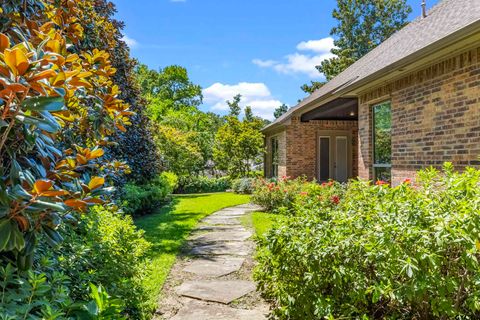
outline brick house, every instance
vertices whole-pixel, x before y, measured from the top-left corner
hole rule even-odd
[[[395,185],[407,178],[414,178],[416,170],[429,166],[440,167],[443,162],[450,161],[459,169],[473,165],[479,165],[480,147],[480,0],[443,0],[429,11],[426,16],[416,19],[275,121],[263,129],[267,152],[265,158],[265,176],[271,177],[288,175],[294,177],[303,176],[320,181],[331,179],[342,181],[354,178],[390,180]]]

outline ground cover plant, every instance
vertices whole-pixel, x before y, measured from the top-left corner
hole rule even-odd
[[[231,182],[229,177],[220,177],[218,178],[202,176],[183,176],[185,177],[180,177],[176,193],[182,193],[186,194],[197,193],[225,192],[227,190],[231,187]]]
[[[480,222],[479,210],[480,202],[480,171],[470,168],[463,173],[455,173],[451,164],[446,164],[442,173],[429,169],[418,173],[417,182],[408,180],[394,188],[381,181],[374,184],[364,181],[352,181],[344,188],[339,188],[333,184],[313,185],[296,199],[294,213],[267,234],[258,257],[259,264],[255,277],[266,298],[273,302],[275,315],[282,319],[358,318],[369,319],[386,319],[478,318],[480,305],[479,266],[478,260],[480,248],[479,234]]]
[[[181,247],[190,233],[201,219],[221,209],[250,202],[250,197],[246,195],[241,195],[230,193],[214,193],[210,194],[174,195],[172,202],[150,215],[138,218],[134,221],[138,227],[145,231],[145,235],[147,240],[152,243],[151,256],[151,272],[145,282],[145,286],[151,294],[149,299],[154,305],[158,300],[158,296],[169,272],[175,261],[176,256],[179,252]]]

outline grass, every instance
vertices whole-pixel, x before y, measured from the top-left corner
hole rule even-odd
[[[250,228],[254,228],[256,235],[261,237],[265,235],[272,227],[275,223],[281,221],[285,217],[280,215],[270,213],[262,212],[253,212],[253,213],[242,217],[241,220],[242,224]]]
[[[144,230],[146,239],[152,243],[151,260],[151,266],[152,272],[145,285],[152,293],[152,303],[156,303],[161,290],[168,274],[176,259],[176,257],[189,234],[196,226],[199,220],[221,209],[228,207],[247,203],[250,201],[250,197],[246,195],[239,195],[231,193],[213,193],[209,194],[175,195],[171,203],[166,206],[161,208],[153,214],[136,219],[135,224],[140,228]]]

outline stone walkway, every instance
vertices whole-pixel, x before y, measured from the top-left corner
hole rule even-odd
[[[178,259],[171,271],[163,290],[163,295],[156,319],[187,320],[266,320],[268,313],[268,305],[264,302],[256,291],[252,276],[254,244],[251,240],[252,232],[243,227],[238,218],[248,213],[260,209],[251,205],[242,205],[219,211],[204,219],[198,228],[191,236],[183,253]]]

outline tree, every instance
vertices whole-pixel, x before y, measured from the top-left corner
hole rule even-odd
[[[275,109],[274,111],[274,115],[275,119],[277,119],[288,111],[288,106],[286,104],[282,104],[282,105]]]
[[[239,94],[235,96],[234,95],[233,101],[227,101],[230,111],[229,112],[229,116],[235,117],[237,118],[240,116],[241,110],[240,104],[241,100],[241,95]]]
[[[153,71],[143,64],[137,68],[137,81],[141,87],[143,95],[148,102],[147,113],[152,122],[152,131],[155,137],[155,141],[160,153],[162,168],[174,172],[180,176],[195,174],[202,174],[207,165],[213,158],[213,147],[215,136],[219,127],[224,123],[222,117],[212,113],[205,113],[198,109],[203,99],[201,87],[195,84],[189,79],[187,70],[179,66],[170,66]]]
[[[215,142],[213,150],[214,160],[218,168],[225,171],[232,177],[238,177],[247,176],[251,173],[255,166],[261,163],[263,151],[263,135],[260,130],[266,122],[262,119],[252,115],[250,107],[245,107],[245,113],[246,115],[242,121],[238,117],[239,112],[237,108],[240,102],[240,96],[234,97],[234,102],[229,104],[234,106],[230,115],[226,117],[226,123],[220,127],[216,135]]]
[[[131,118],[131,125],[123,128],[122,132],[117,133],[112,140],[117,141],[108,147],[113,157],[126,161],[131,169],[131,174],[123,178],[144,182],[153,179],[159,172],[159,156],[150,129],[150,121],[146,114],[145,101],[142,97],[140,89],[136,82],[135,73],[137,62],[130,57],[130,51],[126,43],[120,39],[124,36],[120,33],[124,26],[123,22],[118,21],[113,18],[116,12],[115,5],[107,0],[87,0],[76,2],[80,10],[81,15],[80,20],[84,29],[85,36],[76,46],[78,50],[90,50],[97,48],[107,51],[111,58],[113,67],[117,70],[113,78],[119,89],[119,97],[129,104],[135,113]]]
[[[301,86],[301,89],[306,93],[311,94],[325,85],[325,82],[323,82],[311,81],[311,84],[305,84]]]
[[[412,10],[405,0],[390,0],[386,1],[370,0],[337,0],[337,7],[333,12],[333,17],[338,21],[338,25],[331,30],[331,35],[335,37],[335,48],[330,51],[337,56],[324,61],[316,68],[325,75],[327,81],[329,81],[359,59],[369,52],[388,38],[394,33],[406,25],[408,17]]]

